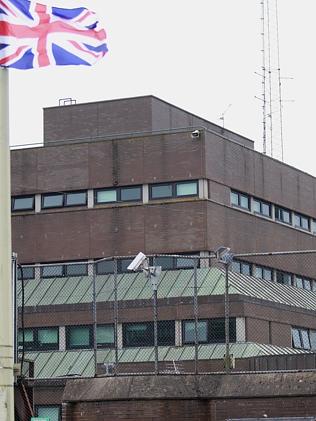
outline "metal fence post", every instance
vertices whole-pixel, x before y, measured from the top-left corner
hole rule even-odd
[[[117,280],[117,267],[118,267],[116,258],[114,258],[114,338],[115,358],[115,371],[114,369],[115,374],[117,374],[118,366],[118,301]]]
[[[198,375],[198,360],[199,354],[198,356],[199,351],[198,324],[198,294],[197,273],[197,261],[198,260],[194,259],[194,296],[193,300],[194,304],[194,314],[195,334],[194,342],[195,350],[195,354],[194,359],[195,357],[194,366],[194,373]]]
[[[94,359],[94,364],[95,376],[97,376],[97,315],[96,294],[96,263],[93,263],[93,274],[92,278],[93,284],[93,331],[93,339]]]
[[[225,263],[225,304],[224,302],[225,308],[225,372],[228,373],[230,372],[230,346],[229,325],[229,319],[230,315],[229,300],[229,263]]]
[[[153,289],[153,307],[154,327],[154,345],[155,365],[155,374],[159,374],[158,361],[158,309],[157,288],[157,282],[156,282],[149,269],[148,274],[148,280],[151,284]]]

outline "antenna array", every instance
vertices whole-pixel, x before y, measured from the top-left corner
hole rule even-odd
[[[262,104],[262,126],[263,130],[262,139],[262,145],[263,153],[284,161],[283,117],[283,106],[280,61],[279,23],[278,0],[260,0],[261,10],[262,64],[260,76],[262,80],[262,92],[261,96]]]

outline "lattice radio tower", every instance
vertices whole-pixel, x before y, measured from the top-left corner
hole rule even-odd
[[[281,78],[280,59],[279,30],[278,0],[260,0],[261,10],[262,61],[261,71],[260,75],[262,79],[262,92],[261,96],[262,104],[262,123],[263,133],[262,137],[263,153],[284,161],[283,117],[283,106]]]

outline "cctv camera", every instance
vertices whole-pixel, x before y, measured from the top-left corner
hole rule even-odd
[[[199,131],[201,130],[194,130],[191,134],[191,138],[195,139],[200,137],[201,132]]]
[[[141,252],[140,251],[127,268],[129,270],[133,271],[137,271],[144,263],[147,258],[146,255]]]

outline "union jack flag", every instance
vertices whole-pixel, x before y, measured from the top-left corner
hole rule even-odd
[[[0,66],[21,69],[27,69],[55,65],[91,65],[104,56],[107,51],[105,30],[97,28],[98,22],[94,13],[82,7],[73,9],[67,9],[48,6],[25,0],[0,0]]]

